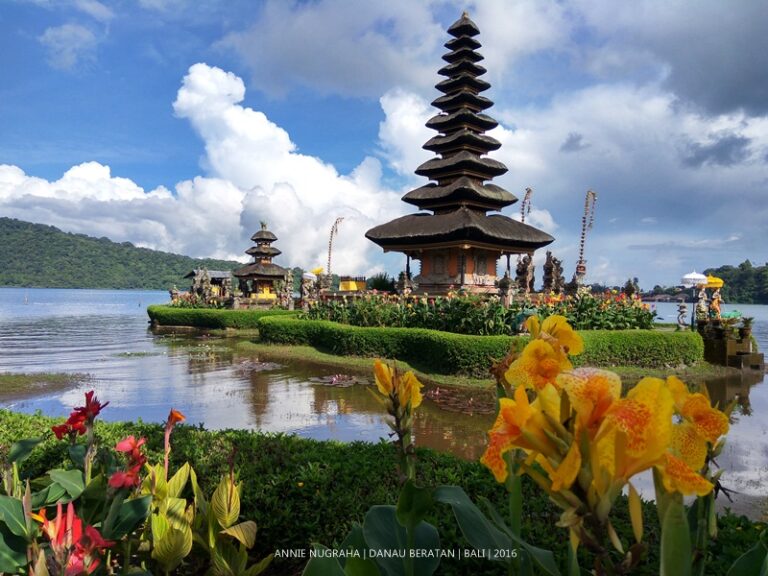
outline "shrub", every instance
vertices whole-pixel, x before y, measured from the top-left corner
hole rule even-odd
[[[401,359],[408,362],[418,369],[441,374],[463,374],[487,376],[492,359],[503,358],[512,347],[518,350],[527,342],[527,337],[495,336],[474,336],[414,328],[363,328],[326,321],[279,317],[266,317],[257,322],[261,340],[281,344],[306,344],[341,355],[376,356]],[[579,362],[602,366],[621,365],[644,367],[657,367],[695,363],[703,358],[703,342],[698,334],[691,332],[659,332],[639,330],[611,331],[582,331],[587,350]]]
[[[174,307],[166,305],[152,305],[147,307],[147,312],[152,322],[164,326],[188,326],[201,328],[222,329],[226,328],[247,329],[255,329],[259,319],[266,316],[295,316],[297,312],[279,309],[269,310],[239,310],[217,309],[185,308]]]
[[[255,519],[259,527],[257,542],[252,554],[258,558],[281,549],[308,549],[313,541],[339,545],[353,522],[360,522],[370,505],[397,501],[398,490],[395,450],[391,444],[321,442],[283,435],[264,434],[238,430],[206,431],[198,427],[179,425],[174,432],[171,465],[175,469],[186,461],[193,463],[203,490],[209,493],[228,469],[232,446],[237,446],[235,465],[242,483],[241,517]],[[507,504],[506,496],[485,467],[428,449],[418,449],[418,475],[425,484],[461,484],[472,499],[487,498],[501,511]],[[0,444],[7,446],[18,438],[48,435],[22,465],[23,477],[35,477],[68,461],[67,446],[50,435],[50,426],[61,421],[43,416],[0,411]],[[528,478],[523,478],[523,530],[529,540],[542,547],[554,550],[559,557],[565,554],[567,541],[553,527],[560,513]],[[720,565],[727,566],[758,539],[766,525],[727,514],[721,520],[716,559]],[[163,459],[162,425],[146,423],[108,423],[96,421],[96,435],[102,445],[111,446],[129,434],[147,437],[146,453],[150,460]],[[486,560],[463,558],[459,560],[443,559],[439,574],[452,575],[472,574],[491,575],[500,573],[500,565]],[[429,521],[441,527],[441,549],[469,548],[468,543],[461,535],[449,507],[443,507]],[[275,558],[268,574],[298,574],[306,560]],[[655,509],[649,504],[643,507],[650,539],[658,532]],[[652,554],[636,572],[642,575],[653,575],[659,559]],[[630,538],[631,528],[627,522],[615,527],[624,539]],[[627,506],[623,497],[616,505],[622,510]]]
[[[655,313],[637,298],[610,294],[596,296],[581,293],[573,297],[539,295],[516,300],[506,308],[497,296],[457,295],[450,293],[444,297],[381,295],[369,294],[337,300],[326,300],[313,304],[303,317],[316,320],[327,320],[364,327],[377,326],[422,328],[474,335],[509,335],[518,333],[522,322],[528,315],[535,314],[543,318],[556,314],[565,316],[573,327],[579,330],[593,330],[648,329],[652,327]]]

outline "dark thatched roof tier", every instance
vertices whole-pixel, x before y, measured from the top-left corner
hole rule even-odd
[[[231,277],[231,272],[227,271],[209,270],[208,275],[211,280],[222,280]],[[184,278],[194,278],[197,273],[202,271],[202,269],[195,269],[185,275]]]
[[[461,37],[451,39],[443,45],[450,50],[455,51],[465,48],[467,48],[471,50],[475,50],[481,47],[481,43],[475,39],[469,36],[459,36]]]
[[[464,150],[446,158],[434,158],[420,165],[414,172],[418,175],[425,176],[431,179],[440,181],[452,177],[470,176],[482,180],[488,180],[496,176],[502,175],[508,171],[507,167],[502,163],[493,159],[479,156],[471,152]]]
[[[431,183],[411,191],[404,195],[402,200],[423,209],[461,204],[482,206],[487,210],[499,210],[504,207],[513,204],[517,199],[514,195],[502,188],[493,184],[481,184],[476,180],[466,177],[461,177],[447,185],[441,186]]]
[[[254,256],[274,257],[279,255],[282,253],[279,249],[269,246],[261,244],[261,245],[254,246],[246,250],[246,254]]]
[[[487,72],[486,68],[475,63],[467,59],[462,59],[447,65],[438,70],[438,74],[443,76],[450,77],[457,75],[461,73],[465,73],[474,76],[481,76]]]
[[[261,241],[272,242],[278,239],[271,231],[262,228],[254,234],[251,238],[252,241],[257,242]]]
[[[459,90],[459,91],[446,95],[441,96],[434,100],[431,105],[445,112],[452,112],[461,108],[465,107],[475,111],[480,111],[491,107],[494,103],[489,99],[468,90]]]
[[[485,58],[481,54],[475,51],[473,47],[467,47],[461,47],[442,56],[443,60],[450,63],[462,60],[469,60],[473,62],[477,62],[482,60]],[[475,47],[475,48],[479,47],[479,42]]]
[[[427,127],[442,133],[448,133],[463,127],[473,129],[478,132],[483,132],[494,128],[498,126],[498,122],[488,115],[481,113],[477,113],[464,107],[455,112],[448,114],[439,114],[430,118],[426,124]]]
[[[366,237],[383,248],[405,249],[409,246],[418,247],[461,245],[467,243],[496,248],[503,252],[518,252],[535,250],[553,242],[554,238],[548,234],[533,227],[499,214],[487,216],[482,212],[463,207],[443,214],[428,214],[422,213],[404,216],[382,225],[372,228],[366,233]]]
[[[444,154],[459,150],[467,150],[474,151],[480,154],[484,154],[490,151],[500,148],[501,143],[493,137],[477,133],[467,129],[463,129],[446,136],[437,136],[432,138],[423,145],[424,149],[440,154]]]
[[[289,270],[272,263],[263,264],[258,262],[248,264],[243,267],[233,271],[233,275],[239,278],[256,277],[266,277],[274,279],[284,278]]]
[[[449,94],[457,90],[465,89],[474,91],[475,92],[481,92],[490,88],[490,84],[487,82],[468,73],[463,73],[459,75],[442,81],[435,85],[438,90],[446,94]]]
[[[448,28],[447,32],[454,37],[467,36],[472,37],[477,36],[480,32],[476,24],[471,20],[466,12],[464,12],[461,17]]]

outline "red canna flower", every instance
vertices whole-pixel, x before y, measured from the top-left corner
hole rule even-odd
[[[144,462],[141,462],[128,469],[127,471],[119,471],[114,473],[109,479],[108,483],[110,487],[117,489],[126,488],[130,489],[138,486],[141,480],[140,476],[140,472]]]
[[[73,414],[77,413],[82,415],[86,420],[92,423],[95,418],[99,414],[101,410],[109,404],[109,402],[101,403],[98,400],[95,396],[95,392],[92,390],[85,393],[86,401],[85,406],[74,408]]]
[[[168,475],[170,447],[170,436],[176,423],[182,422],[185,420],[185,416],[181,412],[171,408],[165,427],[164,442],[164,467],[166,479]]]
[[[29,514],[32,518],[42,523],[42,529],[50,541],[54,562],[62,569],[65,576],[78,576],[84,573],[91,574],[97,569],[101,562],[99,554],[101,550],[112,546],[114,542],[104,540],[99,532],[91,526],[87,525],[83,526],[82,520],[76,516],[73,504],[70,502],[67,507],[66,518],[63,513],[62,504],[58,502],[56,519],[48,520],[46,516],[46,509],[41,509],[39,514]]]

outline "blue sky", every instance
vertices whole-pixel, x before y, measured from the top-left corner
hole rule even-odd
[[[644,287],[675,284],[686,271],[751,259],[756,265],[768,261],[768,207],[768,40],[762,28],[768,17],[768,4],[756,0],[616,3],[608,0],[351,1],[149,0],[0,0],[0,215],[54,225],[63,229],[190,255],[244,258],[249,236],[264,219],[277,234],[282,263],[310,268],[325,263],[329,229],[338,215],[345,218],[333,250],[335,273],[398,272],[403,258],[384,254],[363,236],[366,229],[413,210],[399,197],[426,181],[412,173],[429,156],[420,146],[433,135],[422,125],[432,114],[447,27],[466,9],[478,25],[495,118],[502,123],[492,134],[504,144],[494,155],[511,169],[495,181],[521,198],[526,187],[534,188],[533,213],[526,220],[557,237],[551,251],[564,261],[566,274],[572,274],[577,255],[584,194],[590,188],[598,192],[595,225],[586,242],[589,281],[618,284],[635,275]],[[519,218],[519,204],[503,212]]]

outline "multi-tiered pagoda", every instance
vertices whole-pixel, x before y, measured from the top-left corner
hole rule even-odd
[[[266,222],[261,222],[261,229],[250,238],[256,244],[245,252],[253,257],[253,261],[245,266],[234,271],[233,275],[239,279],[239,288],[245,297],[267,304],[276,302],[278,295],[277,282],[286,280],[288,270],[272,262],[273,258],[281,254],[281,251],[270,245],[278,239],[267,227]]]
[[[517,198],[502,188],[490,183],[490,179],[508,172],[503,163],[487,157],[486,153],[499,149],[500,142],[484,133],[499,124],[483,112],[494,104],[480,93],[490,88],[490,84],[479,78],[487,69],[477,64],[484,57],[476,51],[481,45],[475,38],[480,32],[466,13],[447,30],[453,38],[444,45],[450,51],[442,57],[448,64],[437,72],[447,78],[435,86],[443,94],[431,103],[441,111],[425,124],[439,133],[422,147],[439,155],[416,168],[415,173],[433,181],[406,194],[402,200],[432,213],[419,213],[402,217],[373,228],[366,233],[367,237],[387,251],[403,252],[407,257],[406,269],[410,275],[410,259],[420,261],[420,273],[413,278],[419,292],[440,293],[462,288],[472,292],[496,292],[497,260],[503,255],[530,254],[553,241],[553,237],[537,229],[500,214],[486,215],[490,211],[497,211],[516,202]]]

